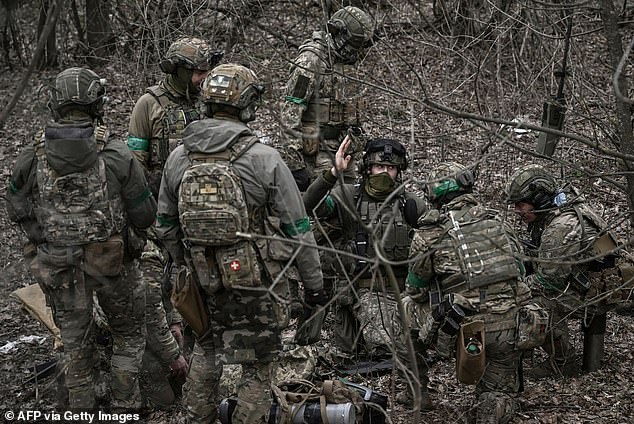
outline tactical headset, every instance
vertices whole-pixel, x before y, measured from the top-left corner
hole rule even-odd
[[[163,59],[159,64],[161,71],[167,74],[176,74],[178,66],[183,67],[191,70],[196,69],[201,64],[194,64],[190,59],[183,57],[179,55],[176,55],[171,57]],[[211,69],[218,64],[224,55],[224,51],[213,51],[207,58],[208,69]]]

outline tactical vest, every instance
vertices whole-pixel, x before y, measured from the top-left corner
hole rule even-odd
[[[302,116],[302,121],[306,123],[318,123],[324,139],[335,139],[339,137],[341,129],[350,126],[361,126],[361,120],[360,114],[365,108],[366,104],[365,99],[354,97],[359,93],[346,92],[346,88],[350,85],[345,76],[346,66],[341,64],[330,65],[327,55],[326,47],[319,43],[312,41],[303,45],[299,48],[300,53],[308,51],[317,55],[322,61],[328,65],[323,74],[314,76],[317,78],[314,94],[310,100]]]
[[[36,209],[37,220],[42,229],[44,237],[49,244],[60,246],[74,246],[103,241],[123,230],[126,220],[123,202],[119,195],[109,200],[105,161],[99,154],[93,166],[85,170],[60,176],[48,163],[45,145],[46,141],[44,134],[35,144],[35,152],[38,160],[36,169],[39,203]],[[94,135],[97,152],[101,152],[108,142],[108,131],[105,126],[95,128]]]
[[[150,94],[157,100],[164,111],[162,136],[157,140],[152,139],[150,149],[150,163],[155,164],[159,164],[161,169],[165,163],[169,155],[178,145],[182,144],[182,131],[192,122],[201,119],[200,112],[193,106],[188,104],[187,100],[174,98],[169,92],[157,85],[148,88],[146,92]]]
[[[451,275],[440,282],[444,292],[456,292],[455,288],[464,283],[464,289],[468,290],[486,287],[493,284],[518,278],[521,274],[518,262],[514,256],[514,248],[506,232],[503,224],[497,217],[494,211],[487,211],[482,215],[470,216],[469,209],[462,211],[450,211],[442,223],[443,231],[434,246],[434,271],[439,275]]]

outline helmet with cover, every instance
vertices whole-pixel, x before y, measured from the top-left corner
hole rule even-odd
[[[531,164],[522,167],[515,171],[509,179],[506,189],[506,195],[508,203],[529,202],[537,209],[547,209],[554,206],[554,199],[558,192],[557,184],[554,178],[543,166],[536,164]]]
[[[399,142],[393,139],[383,138],[376,138],[368,141],[365,146],[362,160],[363,162],[363,173],[365,174],[369,172],[372,165],[376,164],[387,165],[391,165],[397,167],[398,171],[404,171],[407,167],[408,163],[407,158],[407,153],[405,147]]]
[[[460,195],[472,192],[475,181],[475,175],[470,169],[459,163],[450,161],[443,162],[435,166],[429,173],[426,187],[428,198],[433,202],[440,203],[444,203]]]
[[[223,64],[214,68],[205,79],[202,85],[202,101],[207,105],[206,112],[209,117],[218,112],[224,112],[236,116],[243,122],[248,122],[255,119],[255,112],[259,104],[264,88],[254,71],[244,66],[236,64]]]
[[[164,58],[159,65],[162,71],[169,74],[176,74],[178,66],[190,70],[197,70],[206,71],[212,69],[222,58],[223,52],[212,49],[210,45],[204,40],[197,38],[188,37],[179,39],[171,44]]]
[[[54,85],[50,87],[48,105],[56,120],[65,116],[69,111],[74,110],[82,111],[94,118],[99,117],[103,115],[103,105],[106,100],[106,80],[100,77],[93,71],[86,68],[74,67],[64,70],[55,77]]]
[[[346,6],[333,14],[327,24],[327,30],[330,35],[334,48],[335,54],[341,62],[349,64],[355,63],[361,50],[372,45],[375,37],[374,25],[368,14],[359,8],[352,6]]]

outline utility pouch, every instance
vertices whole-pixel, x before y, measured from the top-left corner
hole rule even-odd
[[[304,124],[302,127],[302,153],[307,156],[315,156],[319,152],[320,142],[320,128],[316,125],[310,125]]]
[[[190,271],[186,266],[182,266],[176,275],[176,280],[173,284],[173,289],[171,295],[171,302],[199,338],[201,338],[207,333],[209,326],[209,314],[201,296],[200,291]]]
[[[262,286],[262,279],[256,253],[252,244],[248,241],[241,241],[230,246],[224,247],[219,247],[215,249],[215,255],[223,284],[226,289],[254,288]]]
[[[465,384],[473,385],[477,384],[484,373],[486,364],[485,347],[485,330],[484,321],[480,320],[476,320],[462,325],[458,337],[456,361],[456,374],[459,381]]]
[[[107,240],[103,242],[94,242],[84,246],[84,265],[83,269],[86,274],[95,277],[112,277],[120,275],[122,270],[124,251],[124,244],[122,236],[118,234],[112,236]]]
[[[549,319],[548,311],[537,304],[528,304],[519,309],[516,316],[516,335],[515,346],[516,350],[525,350],[534,348],[540,346],[545,342]]]

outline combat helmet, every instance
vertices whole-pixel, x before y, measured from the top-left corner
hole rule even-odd
[[[87,68],[73,67],[60,72],[55,78],[54,85],[50,87],[49,98],[47,105],[56,119],[63,117],[68,110],[75,109],[84,111],[94,118],[99,117],[103,114],[103,105],[106,101],[106,80],[100,77],[93,71]]]
[[[171,44],[164,58],[159,65],[162,71],[168,74],[175,74],[178,68],[182,67],[189,70],[199,70],[206,71],[212,69],[223,58],[223,51],[213,50],[207,42],[198,38],[188,37],[179,39]]]
[[[223,110],[239,117],[242,122],[248,122],[255,119],[255,112],[264,91],[264,88],[254,71],[242,65],[236,64],[222,64],[213,69],[203,82],[201,91],[203,103],[207,105],[207,112],[209,116],[218,111]]]
[[[347,6],[334,13],[327,23],[327,30],[330,35],[334,49],[335,54],[343,63],[352,64],[356,62],[360,51],[372,45],[375,37],[374,25],[368,14],[359,8],[352,6]]]
[[[397,140],[385,138],[376,138],[368,141],[365,146],[362,160],[363,174],[368,173],[372,165],[377,164],[396,166],[399,171],[404,171],[408,164],[406,148]]]
[[[554,178],[543,166],[536,164],[530,164],[520,168],[513,173],[509,179],[506,189],[507,203],[529,202],[537,209],[547,209],[553,206],[554,197],[557,195],[558,189],[557,184]]]
[[[426,189],[429,200],[436,203],[443,203],[459,195],[469,193],[472,191],[475,180],[475,175],[470,169],[459,163],[448,161],[437,165],[429,172]]]

